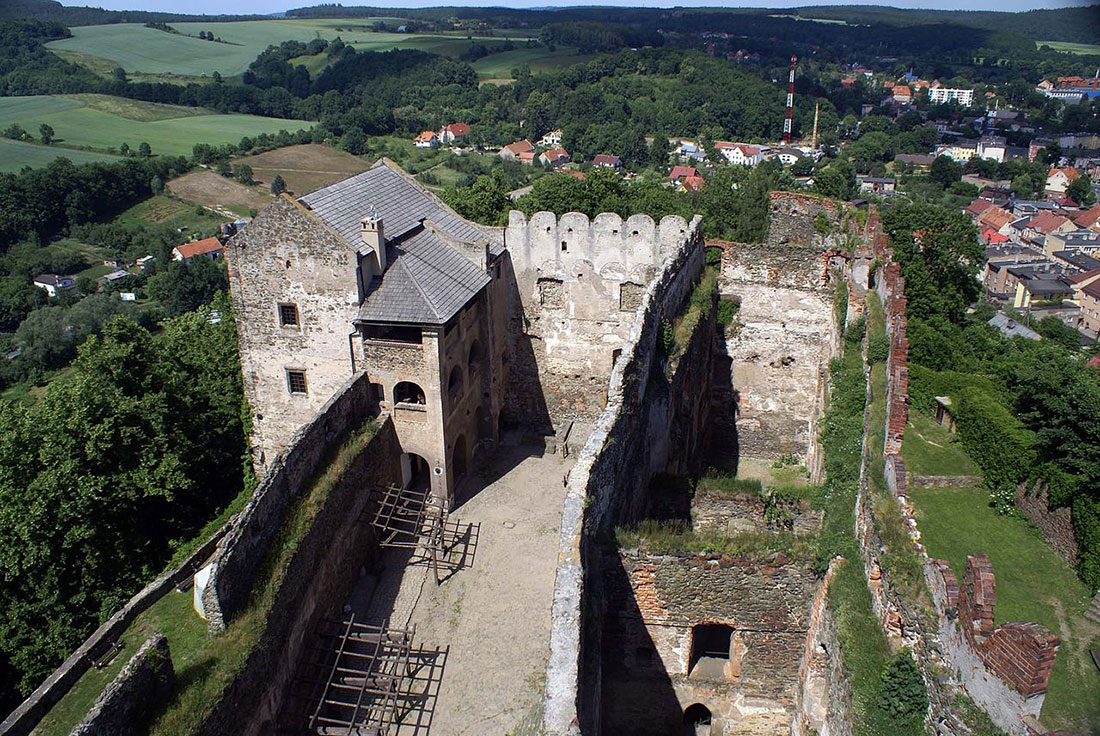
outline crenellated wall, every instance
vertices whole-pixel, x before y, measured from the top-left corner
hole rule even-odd
[[[670,255],[694,227],[678,217],[664,217],[658,225],[647,215],[634,215],[625,220],[613,213],[602,213],[591,220],[582,213],[566,213],[559,218],[548,212],[538,212],[527,218],[522,212],[512,211],[504,236],[518,295],[509,329],[508,385],[503,412],[506,423],[523,426],[542,419],[556,427],[568,420],[594,421],[606,404],[607,382],[615,357],[628,337],[646,289],[663,260]]]

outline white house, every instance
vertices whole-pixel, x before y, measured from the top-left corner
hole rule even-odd
[[[720,141],[715,143],[715,148],[726,160],[729,164],[753,167],[762,162],[766,153],[771,149],[767,146],[760,146],[738,143]]]
[[[992,160],[998,163],[1003,163],[1007,154],[1007,145],[1005,137],[995,136],[985,136],[979,140],[976,151],[979,158]]]
[[[75,287],[75,280],[68,276],[53,274],[43,274],[36,276],[33,280],[33,285],[45,290],[49,297],[55,297],[61,291],[71,289]]]
[[[172,252],[174,259],[180,261],[189,261],[194,258],[199,257],[204,257],[213,260],[222,255],[223,249],[223,245],[215,237],[211,237],[200,240],[180,245],[174,248]]]
[[[546,134],[536,142],[539,147],[554,148],[560,147],[562,139],[562,129],[557,129],[546,133]]]
[[[470,125],[460,122],[450,124],[441,128],[439,135],[439,139],[442,144],[447,145],[455,142],[467,136],[470,131]]]
[[[418,148],[435,148],[439,146],[439,138],[435,132],[431,130],[425,130],[414,139],[414,145]]]

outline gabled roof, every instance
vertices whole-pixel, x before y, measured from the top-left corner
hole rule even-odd
[[[66,283],[72,283],[73,279],[70,277],[64,276],[60,276],[56,274],[40,274],[33,279],[33,283],[37,284],[55,286],[60,286]]]
[[[431,130],[425,130],[418,135],[415,140],[419,142],[420,141],[430,141],[436,139],[436,133]]]
[[[968,214],[972,217],[977,217],[981,215],[986,211],[993,207],[994,205],[991,201],[979,198],[970,203],[964,210]]]
[[[373,206],[377,215],[383,219],[386,238],[396,239],[426,219],[460,240],[474,241],[488,239],[488,232],[465,220],[386,159],[381,159],[367,171],[300,197],[298,201],[305,205],[319,218],[336,231],[356,250],[362,243],[360,236],[360,222]]]
[[[179,253],[182,258],[187,259],[197,256],[222,251],[223,245],[214,237],[210,237],[201,240],[180,245],[175,248]]]
[[[698,192],[704,187],[705,181],[702,176],[694,175],[686,177],[682,180],[682,184],[685,190],[693,192]]]
[[[617,166],[621,165],[621,160],[618,156],[606,154],[598,154],[593,159],[593,165],[598,165]]]
[[[361,305],[358,317],[359,321],[432,324],[443,325],[486,285],[491,281],[488,274],[448,244],[431,226],[419,225],[399,240],[387,244],[388,267],[382,278],[377,279]]]
[[[459,122],[460,123],[453,123],[445,127],[445,130],[455,136],[466,136],[470,131],[470,127],[468,124]]]
[[[534,145],[528,140],[524,139],[504,146],[505,149],[517,155],[526,152],[533,152],[535,149]]]
[[[1088,228],[1100,221],[1100,204],[1096,204],[1077,215],[1074,219],[1075,224],[1083,228]]]
[[[672,169],[669,175],[670,180],[676,180],[685,177],[697,175],[696,169],[693,167],[682,165],[675,165]]]
[[[1012,214],[1001,208],[994,206],[984,211],[979,219],[980,224],[994,230],[999,230],[1013,221]]]
[[[1048,179],[1060,173],[1066,177],[1067,181],[1071,182],[1075,180],[1080,176],[1080,172],[1076,169],[1072,167],[1052,167],[1048,173]]]
[[[563,148],[558,147],[544,151],[540,157],[544,157],[549,161],[553,162],[563,158],[569,159],[569,153]]]
[[[472,244],[489,243],[490,256],[504,251],[491,232],[465,220],[387,160],[383,159],[363,173],[303,196],[298,200],[319,219],[335,231],[355,250],[361,249],[360,220],[371,211],[383,220],[387,242],[387,268],[382,278],[376,279],[360,307],[359,320],[366,321],[435,324],[443,324],[489,282],[488,274],[451,244],[455,241]]]
[[[1028,223],[1028,227],[1045,235],[1055,230],[1070,221],[1065,217],[1051,211],[1044,211],[1031,219]]]

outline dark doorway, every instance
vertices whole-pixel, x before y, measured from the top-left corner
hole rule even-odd
[[[701,704],[697,703],[688,707],[684,712],[683,720],[684,726],[683,733],[687,736],[709,736],[711,732],[712,715],[709,709]]]
[[[730,626],[719,624],[699,624],[692,628],[692,643],[689,670],[689,677],[699,677],[709,679],[725,679],[724,669],[730,659],[733,630]]]
[[[419,490],[424,490],[430,487],[431,483],[429,465],[423,457],[414,453],[404,453],[401,460],[403,486],[408,489]]]
[[[467,475],[467,444],[464,435],[460,435],[456,441],[453,449],[451,466],[453,481],[456,486]]]

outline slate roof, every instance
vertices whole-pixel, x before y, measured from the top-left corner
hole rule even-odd
[[[488,239],[488,235],[453,212],[432,195],[411,180],[393,164],[383,158],[365,172],[302,196],[298,201],[307,206],[320,219],[335,230],[357,250],[362,243],[360,236],[360,221],[373,205],[378,216],[382,218],[387,239],[396,239],[418,225],[422,219],[427,219],[446,232],[461,240],[474,241]]]
[[[490,256],[503,253],[503,247],[486,231],[460,217],[384,158],[363,173],[303,196],[299,200],[316,216],[336,231],[356,250],[361,249],[360,221],[373,207],[376,215],[382,219],[387,243],[387,268],[382,277],[375,280],[360,307],[359,321],[369,321],[432,324],[444,324],[491,280],[485,271],[449,244],[447,238],[472,243],[489,242]]]
[[[489,276],[463,255],[452,248],[429,227],[418,227],[399,240],[387,242],[388,266],[383,277],[376,280],[360,308],[358,320],[368,322],[395,322],[443,325],[486,285],[490,282]]]

